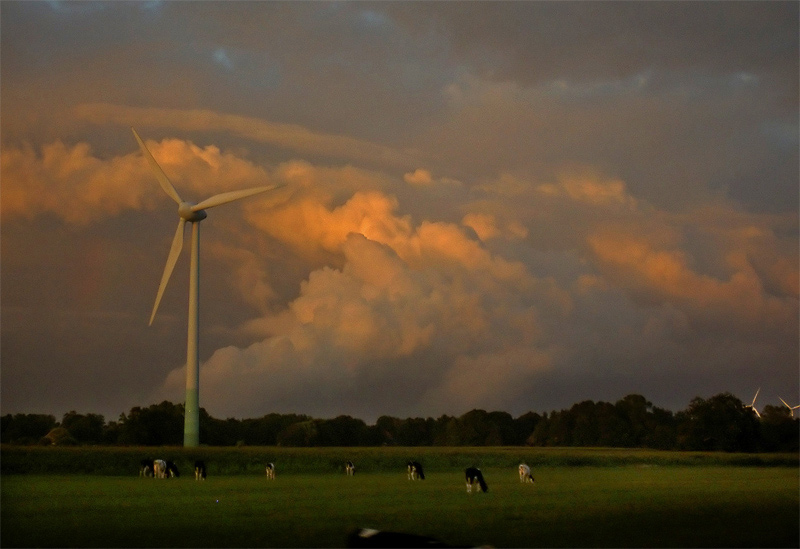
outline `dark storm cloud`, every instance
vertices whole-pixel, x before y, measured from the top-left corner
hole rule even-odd
[[[680,159],[680,179],[708,181],[708,188],[730,192],[733,197],[771,210],[798,201],[796,178],[798,140],[797,112],[798,90],[798,7],[796,3],[719,2],[589,3],[507,3],[450,4],[396,5],[391,14],[411,31],[435,29],[450,39],[452,58],[473,68],[483,77],[499,83],[516,83],[522,88],[541,89],[550,96],[532,107],[529,113],[510,112],[501,123],[506,129],[506,144],[493,144],[498,156],[525,142],[534,157],[556,163],[581,161],[614,169],[638,191],[662,202],[669,197],[660,188],[675,185],[676,166],[669,167],[669,173],[658,173],[665,167],[636,165],[628,159],[653,157],[659,149],[665,158]],[[515,133],[522,124],[536,129],[533,144]],[[748,182],[759,177],[767,187],[756,193]],[[481,131],[476,127],[461,128],[460,136]],[[708,144],[702,151],[693,145],[699,139]],[[533,165],[539,174],[544,166],[541,161]],[[435,139],[449,139],[437,133]]]
[[[797,89],[797,81],[791,78],[791,72],[796,66],[798,5],[792,2],[685,2],[611,3],[536,3],[503,2],[499,3],[431,3],[415,6],[396,4],[392,12],[410,28],[418,27],[420,19],[424,28],[433,26],[449,37],[455,55],[479,66],[489,77],[518,80],[528,85],[561,78],[580,81],[623,79],[647,69],[708,72],[722,74],[743,71],[768,74],[782,82],[788,93]]]

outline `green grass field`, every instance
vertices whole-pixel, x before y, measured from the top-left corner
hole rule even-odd
[[[798,468],[798,454],[765,453],[761,454],[709,452],[683,452],[640,449],[605,448],[459,447],[330,447],[308,448],[278,447],[213,447],[185,448],[181,447],[27,446],[2,445],[1,450],[0,471],[3,476],[18,474],[81,474],[111,476],[128,476],[137,474],[140,459],[147,457],[173,460],[183,472],[192,469],[195,459],[204,459],[211,475],[263,475],[266,462],[275,462],[280,473],[301,474],[305,473],[334,474],[344,472],[344,462],[349,459],[355,462],[360,473],[392,472],[403,468],[408,460],[417,459],[423,463],[426,471],[438,472],[461,471],[467,466],[514,468],[522,461],[534,468],[568,466],[618,467],[631,465],[654,466],[710,466],[783,467]]]
[[[342,547],[350,530],[365,527],[429,535],[452,545],[518,547],[798,547],[800,526],[799,475],[798,467],[687,466],[639,464],[600,467],[572,466],[545,466],[534,469],[535,485],[520,485],[515,468],[483,466],[490,492],[467,495],[461,470],[454,467],[430,471],[425,481],[409,482],[403,470],[360,473],[351,478],[339,473],[313,474],[283,473],[279,466],[276,481],[268,481],[261,475],[210,476],[206,482],[197,482],[187,474],[178,479],[157,480],[126,476],[78,475],[3,475],[0,545],[8,547]]]

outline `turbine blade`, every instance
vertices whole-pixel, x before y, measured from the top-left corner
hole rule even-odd
[[[155,160],[134,128],[131,128],[136,139],[145,157],[148,161],[156,177],[164,191],[177,203],[180,204],[183,202],[175,189],[161,168]]]
[[[202,201],[191,208],[194,212],[228,203],[232,201],[247,197],[274,189],[281,185],[270,185],[235,191],[233,191],[219,194]]]
[[[175,265],[182,249],[184,234],[185,221],[182,217],[179,221],[162,277],[155,302],[150,319],[149,324],[151,326],[155,316],[161,299]]]
[[[788,405],[789,404],[785,402],[787,401],[784,401],[780,396],[779,398],[784,405],[791,409],[792,407]]]

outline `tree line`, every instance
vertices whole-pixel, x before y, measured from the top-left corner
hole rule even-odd
[[[705,399],[696,396],[685,410],[674,413],[654,406],[641,395],[628,395],[615,403],[583,401],[567,409],[541,414],[530,412],[515,418],[506,412],[475,409],[458,417],[443,415],[438,418],[400,418],[382,416],[372,425],[346,415],[330,419],[320,419],[300,414],[271,414],[251,419],[217,419],[200,409],[200,443],[212,446],[247,445],[301,447],[324,446],[540,446],[648,448],[654,449],[741,452],[797,451],[800,446],[800,419],[794,418],[788,408],[766,405],[759,417],[740,400],[728,392]],[[0,417],[0,441],[7,444],[78,445],[135,445],[154,446],[183,444],[183,405],[165,401],[145,408],[135,407],[115,421],[106,422],[102,415],[67,412],[59,423],[54,416],[39,414],[8,414]]]

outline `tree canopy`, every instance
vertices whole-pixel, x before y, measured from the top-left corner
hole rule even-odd
[[[740,400],[728,392],[705,399],[696,396],[685,410],[676,413],[656,407],[641,395],[631,394],[614,403],[583,401],[568,409],[542,414],[530,412],[515,418],[506,412],[475,409],[457,417],[444,415],[438,418],[401,418],[382,416],[371,426],[362,420],[345,415],[329,419],[317,419],[305,415],[271,413],[259,418],[241,419],[217,419],[200,409],[200,439],[203,444],[215,446],[253,445],[308,446],[514,446],[589,446],[739,452],[770,451],[797,451],[800,444],[800,419],[792,417],[788,408],[767,405],[759,417]],[[162,446],[183,444],[183,405],[165,401],[145,408],[135,407],[115,421],[107,422],[102,415],[67,412],[59,423],[52,415],[20,414],[2,416],[1,442],[16,444],[90,444]]]

